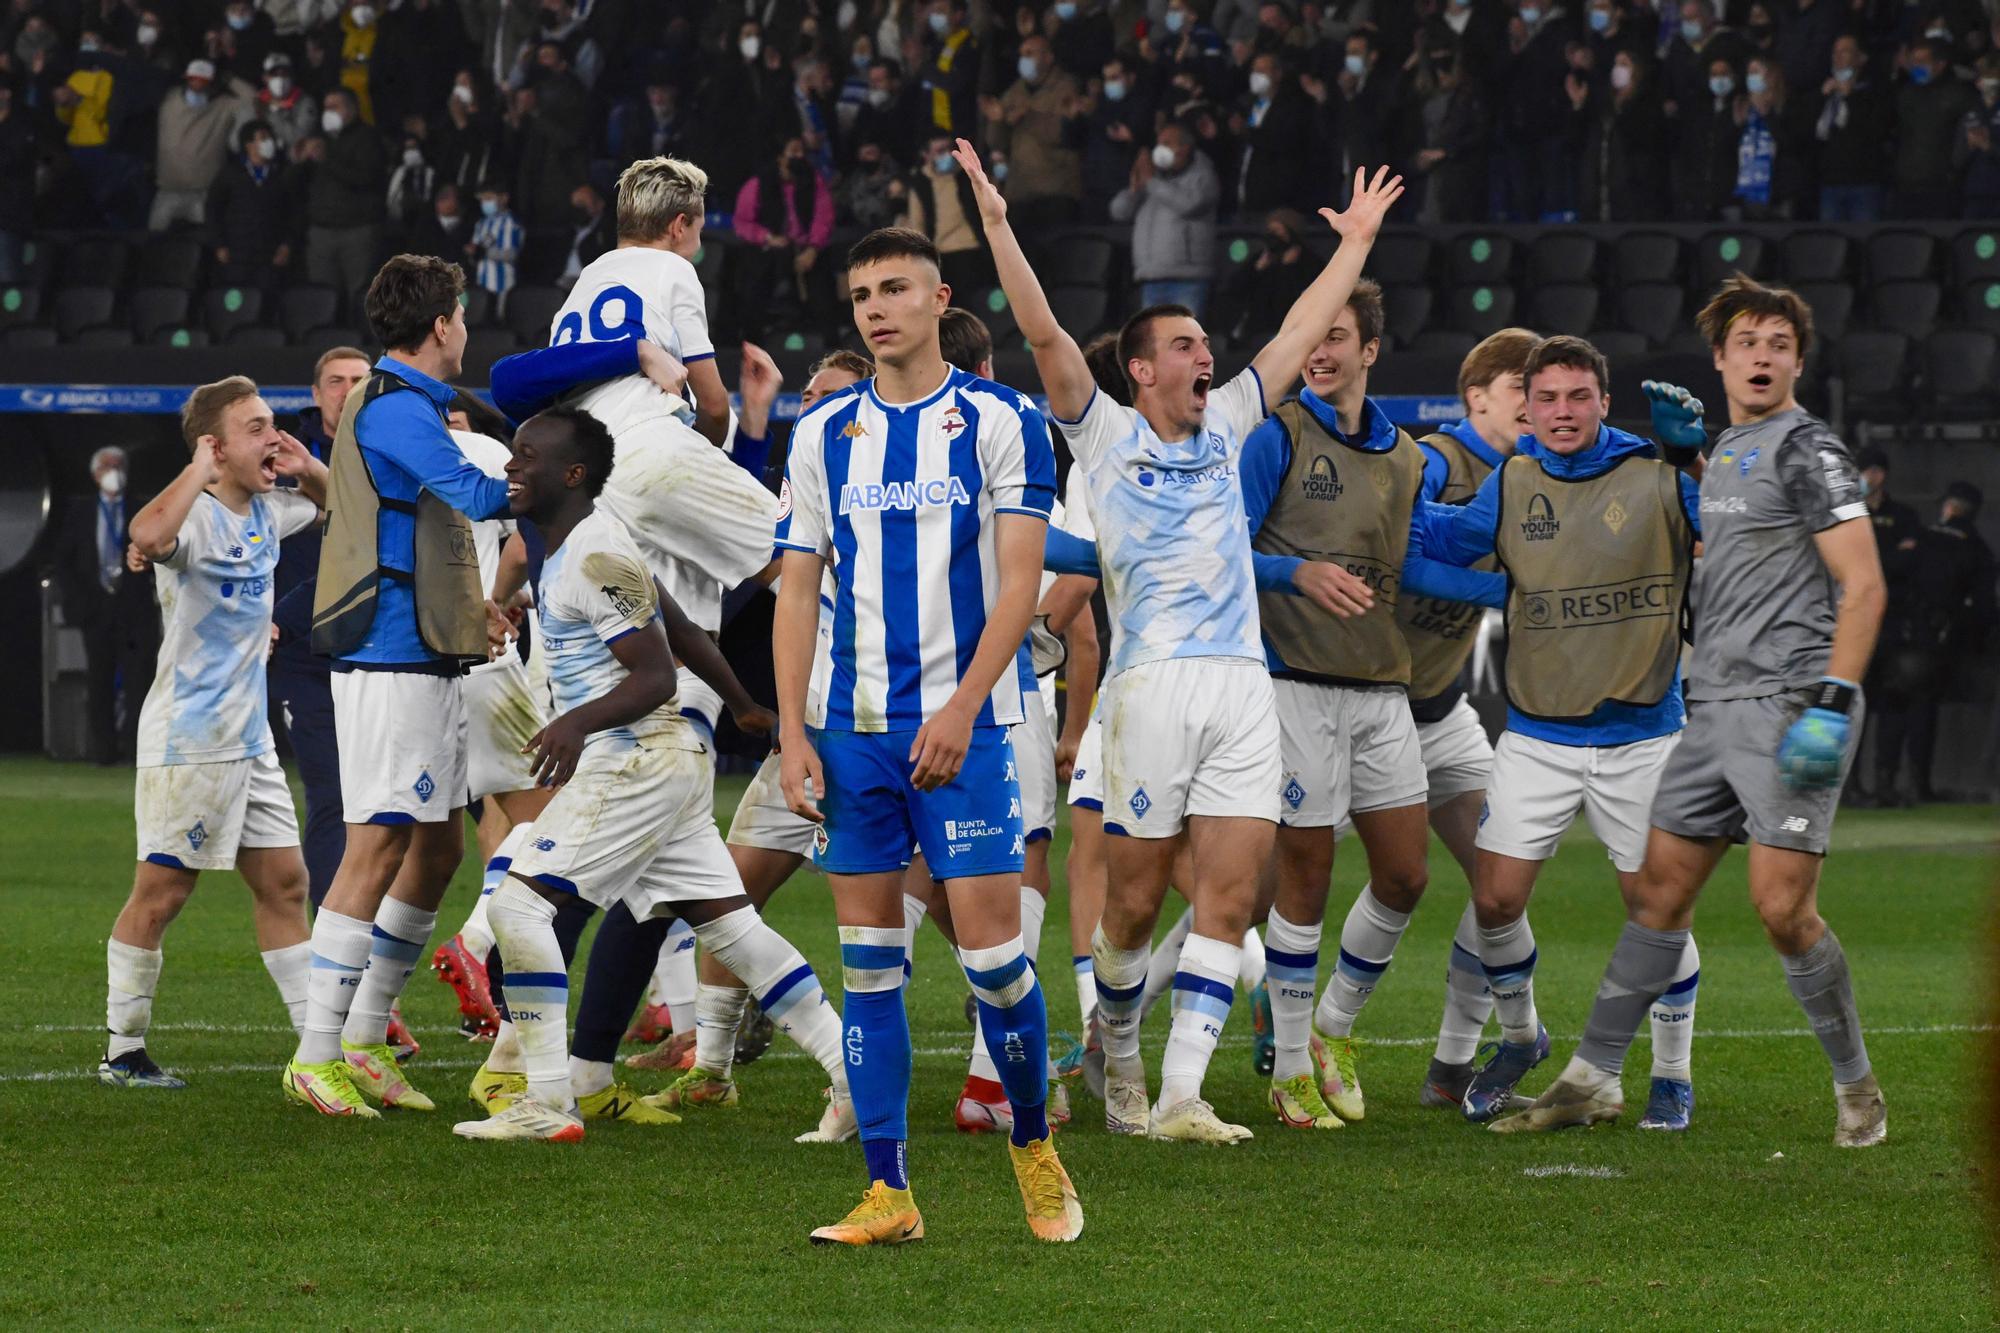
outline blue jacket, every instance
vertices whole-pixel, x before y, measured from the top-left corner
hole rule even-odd
[[[1561,745],[1602,747],[1622,745],[1678,732],[1686,722],[1678,667],[1671,684],[1660,702],[1645,707],[1607,701],[1582,723],[1563,723],[1528,717],[1509,706],[1507,729],[1525,736]],[[1426,556],[1464,566],[1494,553],[1499,516],[1500,471],[1494,471],[1469,503],[1461,505],[1422,504],[1418,536]],[[1517,453],[1535,460],[1547,475],[1561,480],[1581,480],[1600,475],[1627,456],[1659,457],[1653,441],[1602,425],[1597,440],[1584,450],[1565,456],[1547,450],[1531,436],[1522,437]],[[1678,480],[1684,512],[1699,537],[1699,488],[1683,473]]]
[[[354,422],[355,437],[380,497],[413,505],[426,489],[473,520],[501,517],[508,513],[506,482],[488,476],[466,459],[446,428],[445,412],[455,389],[386,354],[374,367],[399,378],[416,390],[387,392],[360,407]],[[405,580],[384,578],[380,581],[373,624],[359,647],[337,659],[338,668],[436,670],[443,662],[424,644],[417,629],[413,585]],[[383,507],[377,517],[378,563],[387,569],[413,571],[415,516]]]
[[[1507,459],[1488,445],[1466,418],[1440,427],[1438,433],[1450,435],[1475,456],[1497,471]],[[1418,444],[1425,457],[1424,473],[1421,489],[1423,501],[1434,501],[1441,495],[1448,478],[1449,469],[1443,455],[1434,447],[1419,440]]]

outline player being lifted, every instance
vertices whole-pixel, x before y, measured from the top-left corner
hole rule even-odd
[[[107,1048],[97,1076],[111,1086],[183,1087],[183,1081],[156,1066],[145,1046],[161,965],[164,933],[193,891],[200,871],[236,868],[251,889],[257,942],[295,1029],[303,1022],[310,957],[305,909],[307,879],[292,796],[276,755],[268,719],[264,663],[271,640],[274,572],[282,539],[314,522],[325,494],[326,468],[275,423],[255,383],[239,375],[196,388],[182,412],[182,433],[193,458],[178,478],[131,520],[131,543],[157,568],[163,632],[156,676],[139,715],[135,806],[139,863],[131,892],[107,943]],[[299,489],[273,489],[280,475],[298,478]]]
[[[849,1078],[871,1185],[845,1221],[813,1232],[815,1243],[876,1244],[915,1240],[924,1234],[904,1166],[911,1049],[904,999],[903,864],[914,842],[946,889],[960,953],[1013,1115],[1010,1151],[1033,1235],[1047,1241],[1072,1241],[1083,1229],[1082,1211],[1046,1125],[1046,1006],[1021,938],[1019,895],[1024,854],[1018,784],[1006,729],[1023,718],[1015,658],[1032,621],[1055,478],[1054,456],[1041,415],[1024,395],[949,367],[939,351],[939,318],[949,299],[930,240],[894,227],[864,236],[847,256],[853,318],[877,360],[875,376],[820,402],[794,427],[777,539],[784,565],[773,630],[785,797],[794,812],[820,822],[819,859],[833,889],[842,942]],[[806,715],[822,572],[830,559],[835,575],[831,668],[815,714]]]
[[[1795,294],[1738,276],[1725,283],[1696,319],[1722,378],[1731,423],[1710,452],[1700,486],[1703,550],[1695,575],[1695,634],[1688,676],[1690,725],[1660,778],[1644,861],[1623,932],[1607,968],[1581,1044],[1561,1076],[1525,1111],[1493,1125],[1498,1131],[1541,1130],[1613,1119],[1624,1107],[1619,1073],[1638,1022],[1671,984],[1687,944],[1695,899],[1733,840],[1749,840],[1749,893],[1802,1009],[1833,1067],[1838,1146],[1868,1147],[1886,1138],[1886,1108],[1868,1058],[1843,947],[1818,913],[1817,892],[1838,797],[1862,720],[1861,687],[1887,598],[1862,485],[1844,442],[1798,404],[1795,391],[1813,336],[1811,309]],[[1700,404],[1672,386],[1649,386],[1657,419],[1674,418],[1669,445],[1701,444]]]
[[[1485,812],[1478,829],[1474,883],[1478,952],[1500,1018],[1503,1040],[1471,1080],[1462,1102],[1465,1117],[1482,1123],[1509,1109],[1520,1078],[1547,1056],[1550,1041],[1533,1002],[1538,949],[1525,912],[1536,878],[1581,810],[1611,858],[1624,900],[1631,903],[1644,853],[1646,813],[1685,720],[1679,673],[1682,619],[1699,525],[1694,482],[1661,459],[1654,442],[1606,426],[1608,367],[1594,346],[1579,338],[1558,335],[1531,348],[1523,371],[1534,435],[1464,505],[1427,507],[1422,537],[1429,554],[1462,564],[1495,557],[1507,576],[1507,726],[1496,747]],[[1644,1128],[1685,1130],[1693,1110],[1690,1056],[1699,956],[1690,937],[1673,974],[1669,1001],[1653,1013],[1654,1079]]]
[[[1345,306],[1388,208],[1402,192],[1400,178],[1358,172],[1347,212],[1320,211],[1342,241],[1333,258],[1289,311],[1280,332],[1234,380],[1210,393],[1215,362],[1200,322],[1183,306],[1153,306],[1136,313],[1120,331],[1119,358],[1133,386],[1133,407],[1121,408],[1097,390],[1083,352],[1059,324],[1008,223],[1006,205],[968,142],[955,153],[971,181],[1003,286],[1033,351],[1050,406],[1086,479],[1114,633],[1102,702],[1103,824],[1109,838],[1107,901],[1092,945],[1107,1077],[1106,1126],[1116,1132],[1204,1142],[1240,1142],[1250,1131],[1221,1121],[1199,1094],[1234,993],[1242,936],[1249,926],[1278,814],[1278,724],[1262,647],[1238,461],[1244,440],[1285,395],[1299,368]],[[1195,921],[1174,980],[1174,1012],[1158,1103],[1149,1108],[1137,1026],[1151,938],[1182,829],[1191,845]],[[1332,565],[1312,574],[1330,611],[1357,613],[1372,601],[1364,583]]]

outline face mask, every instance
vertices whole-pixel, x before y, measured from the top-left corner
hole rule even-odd
[[[1698,21],[1690,20],[1683,20],[1680,25],[1680,32],[1683,40],[1690,44],[1699,41],[1703,33],[1702,25]]]
[[[1104,83],[1103,90],[1106,99],[1113,102],[1122,101],[1126,95],[1127,90],[1126,86],[1122,81],[1112,80]]]
[[[1937,41],[1952,41],[1952,34],[1948,28],[1930,28],[1925,31],[1924,35],[1926,39]]]
[[[1249,88],[1253,96],[1260,99],[1270,96],[1272,82],[1269,75],[1257,70],[1251,74],[1249,80]]]
[[[440,227],[447,231],[451,231],[458,225],[459,219],[455,213],[438,212],[437,217]]]
[[[1611,85],[1614,90],[1623,91],[1629,88],[1632,84],[1633,72],[1631,67],[1614,65],[1609,76]]]
[[[121,469],[113,468],[102,474],[98,481],[99,490],[106,496],[115,496],[123,492],[125,481],[125,474]]]
[[[838,7],[836,25],[839,30],[844,31],[852,29],[858,14],[858,10],[854,0],[843,0]]]
[[[78,55],[96,54],[100,49],[100,44],[94,39],[84,39],[78,43]]]
[[[1444,13],[1444,21],[1448,29],[1455,34],[1462,35],[1468,27],[1471,14],[1470,8],[1454,5]]]
[[[1039,69],[1036,61],[1032,57],[1022,56],[1017,63],[1017,68],[1020,78],[1026,82],[1033,83],[1039,75]]]
[[[738,45],[739,52],[745,60],[755,60],[761,52],[761,40],[757,35],[740,38]]]
[[[856,52],[851,55],[851,64],[856,72],[864,75],[873,61],[872,53]]]
[[[1610,11],[1600,10],[1591,10],[1588,16],[1588,23],[1592,31],[1600,34],[1609,31],[1611,20]]]
[[[1061,0],[1053,6],[1056,15],[1061,21],[1068,22],[1074,20],[1078,11],[1078,6],[1068,0]]]
[[[1164,21],[1165,26],[1170,33],[1179,33],[1185,27],[1186,15],[1184,11],[1171,9],[1166,13]]]
[[[344,126],[344,117],[338,110],[328,109],[323,111],[321,118],[321,125],[324,132],[329,135],[337,135]]]
[[[267,81],[267,86],[272,97],[276,99],[284,99],[288,94],[291,87],[291,79],[287,76],[278,75],[270,77]]]
[[[892,98],[888,90],[879,88],[870,88],[865,96],[869,107],[879,110],[885,109],[891,104]]]
[[[944,35],[949,29],[949,15],[943,11],[932,11],[928,17],[928,22],[931,29],[935,34]]]
[[[2000,95],[2000,79],[1987,78],[1979,80],[1978,87],[1983,96],[1990,98]]]
[[[1712,94],[1718,98],[1726,96],[1734,89],[1734,78],[1726,75],[1719,75],[1710,77],[1708,84]]]
[[[1932,74],[1928,66],[1916,65],[1910,67],[1908,72],[1910,81],[1913,85],[1923,86],[1931,82]]]
[[[188,88],[184,90],[184,100],[189,107],[203,107],[209,102],[209,94],[205,91]]]
[[[1764,75],[1753,71],[1746,75],[1745,83],[1746,91],[1753,95],[1759,95],[1766,91],[1768,84]]]
[[[259,138],[251,144],[251,154],[253,159],[259,161],[269,161],[275,154],[275,144],[272,140]]]
[[[239,32],[247,30],[252,21],[251,16],[233,13],[226,16],[226,23],[231,30]]]
[[[351,12],[352,20],[357,27],[364,28],[371,26],[376,13],[370,5],[358,5]]]
[[[142,46],[150,46],[158,40],[160,34],[157,26],[142,24],[137,29],[136,34],[137,42]]]
[[[1843,67],[1834,69],[1833,76],[1836,81],[1844,85],[1850,84],[1854,81],[1857,71],[1855,67]]]
[[[1170,146],[1163,144],[1156,144],[1151,151],[1151,158],[1155,167],[1162,171],[1170,170],[1175,166],[1176,156],[1174,151]]]
[[[464,85],[454,85],[451,91],[451,98],[468,107],[474,102],[474,93],[471,87]]]
[[[1007,179],[1009,172],[1009,163],[1002,161],[993,164],[990,170],[991,178],[997,183],[1003,182]]]
[[[482,215],[490,218],[498,215],[500,210],[498,200],[489,198],[480,200],[480,206]]]
[[[934,173],[941,176],[950,174],[955,165],[955,160],[950,153],[943,153],[934,157],[931,164]]]
[[[422,166],[424,160],[421,150],[416,148],[407,148],[402,155],[404,166],[414,168]]]
[[[1363,55],[1349,54],[1345,57],[1344,64],[1345,71],[1359,79],[1366,74],[1367,66],[1366,59]]]
[[[1522,7],[1518,12],[1524,24],[1531,28],[1540,20],[1542,13],[1539,7]]]

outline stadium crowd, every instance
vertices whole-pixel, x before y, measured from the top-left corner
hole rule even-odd
[[[1077,222],[1132,224],[1134,277],[1155,298],[1200,299],[1214,274],[1207,229],[1219,220],[1267,228],[1279,258],[1296,249],[1316,184],[1386,160],[1413,183],[1412,219],[1432,222],[2000,217],[2000,20],[1983,0],[1085,0],[994,6],[955,0],[773,0],[655,5],[622,0],[10,0],[0,23],[0,177],[21,184],[0,196],[0,283],[18,279],[22,241],[39,229],[198,227],[224,280],[267,289],[309,279],[355,293],[389,251],[431,253],[463,264],[474,284],[502,298],[520,280],[565,283],[614,241],[605,198],[618,167],[644,154],[685,154],[711,164],[711,230],[734,234],[733,292],[783,301],[834,332],[832,232],[906,221],[933,235],[957,284],[991,278],[969,187],[948,156],[951,136],[968,136],[988,154],[1024,233]]]

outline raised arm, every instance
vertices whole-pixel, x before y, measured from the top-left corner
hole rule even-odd
[[[1292,305],[1279,331],[1252,360],[1263,388],[1267,412],[1284,400],[1313,347],[1322,340],[1347,303],[1388,210],[1404,191],[1401,176],[1389,177],[1388,167],[1378,168],[1372,181],[1367,181],[1365,169],[1356,169],[1351,203],[1343,213],[1326,207],[1317,210],[1340,238],[1340,244],[1322,272]]]
[[[965,139],[959,139],[953,155],[969,178],[1003,291],[1014,311],[1017,326],[1031,348],[1052,414],[1062,421],[1074,422],[1083,416],[1095,391],[1095,383],[1078,343],[1060,325],[1007,220],[1006,202],[984,171],[976,150]],[[1309,346],[1298,353],[1297,362],[1302,364]]]
[[[199,496],[219,475],[215,446],[197,444],[190,463],[175,480],[130,520],[129,533],[130,543],[151,561],[170,560],[179,545],[179,534]]]

